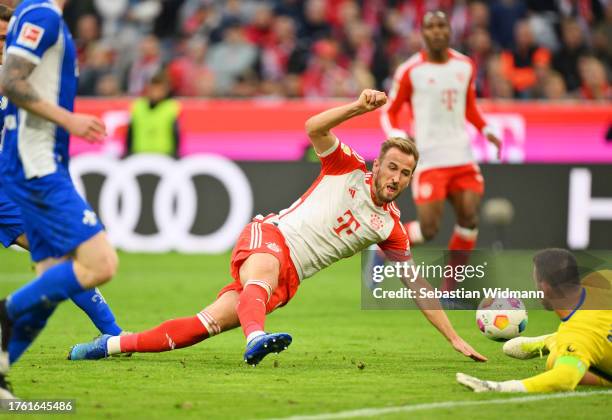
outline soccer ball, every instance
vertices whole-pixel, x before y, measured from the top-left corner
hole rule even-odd
[[[497,341],[503,341],[511,339],[518,336],[525,330],[528,319],[527,312],[523,303],[520,299],[512,298],[486,298],[479,304],[476,314],[476,321],[479,328],[484,335],[488,338]]]

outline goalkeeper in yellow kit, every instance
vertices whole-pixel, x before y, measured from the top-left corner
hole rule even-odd
[[[500,392],[549,392],[574,390],[578,384],[604,386],[612,386],[612,270],[605,270],[591,273],[580,282],[577,264],[574,256],[568,251],[561,249],[547,249],[538,253],[534,258],[534,276],[538,289],[544,292],[543,304],[547,309],[555,311],[561,320],[561,324],[555,334],[529,338],[518,337],[505,343],[504,352],[511,357],[526,359],[548,353],[546,372],[523,380],[512,380],[500,382],[483,380],[461,373],[457,373],[457,382],[477,392],[495,391]]]

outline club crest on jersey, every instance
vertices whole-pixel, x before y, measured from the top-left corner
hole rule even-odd
[[[33,24],[27,21],[22,27],[19,35],[17,40],[17,44],[21,45],[30,49],[36,49],[39,45],[42,39],[45,32],[45,29],[37,25]]]
[[[274,242],[267,242],[266,244],[267,248],[273,251],[273,252],[280,253],[281,249],[280,249],[279,245]]]
[[[370,218],[370,226],[375,230],[380,230],[384,225],[384,221],[381,217],[376,214],[372,214]]]
[[[83,215],[82,223],[85,225],[90,226],[96,226],[98,222],[97,220],[97,216],[93,211],[89,210],[84,210]]]

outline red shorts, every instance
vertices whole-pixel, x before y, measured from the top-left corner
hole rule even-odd
[[[446,199],[450,193],[467,190],[475,192],[481,196],[484,192],[484,180],[481,174],[479,166],[475,163],[458,166],[428,169],[421,171],[417,171],[414,176],[412,183],[412,190],[415,203],[418,204]]]
[[[232,290],[240,293],[243,289],[240,279],[239,271],[244,261],[253,254],[264,253],[272,255],[278,259],[280,266],[278,285],[266,306],[268,314],[277,308],[286,305],[295,294],[300,284],[297,272],[290,257],[290,253],[283,236],[278,227],[273,224],[259,221],[253,221],[246,226],[240,235],[232,253],[230,265],[231,274],[235,281],[227,285],[219,292],[218,297],[227,292]]]

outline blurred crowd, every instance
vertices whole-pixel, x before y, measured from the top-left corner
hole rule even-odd
[[[452,47],[472,57],[477,66],[476,88],[479,97],[560,100],[570,98],[605,101],[612,99],[612,0],[502,0],[480,1],[458,0],[261,0],[79,0],[69,2],[64,13],[78,45],[81,73],[80,94],[100,96],[139,95],[152,77],[163,70],[175,95],[209,97],[345,97],[354,95],[367,86],[388,90],[396,66],[421,49],[420,22],[426,10],[439,9],[447,11],[453,28]]]

